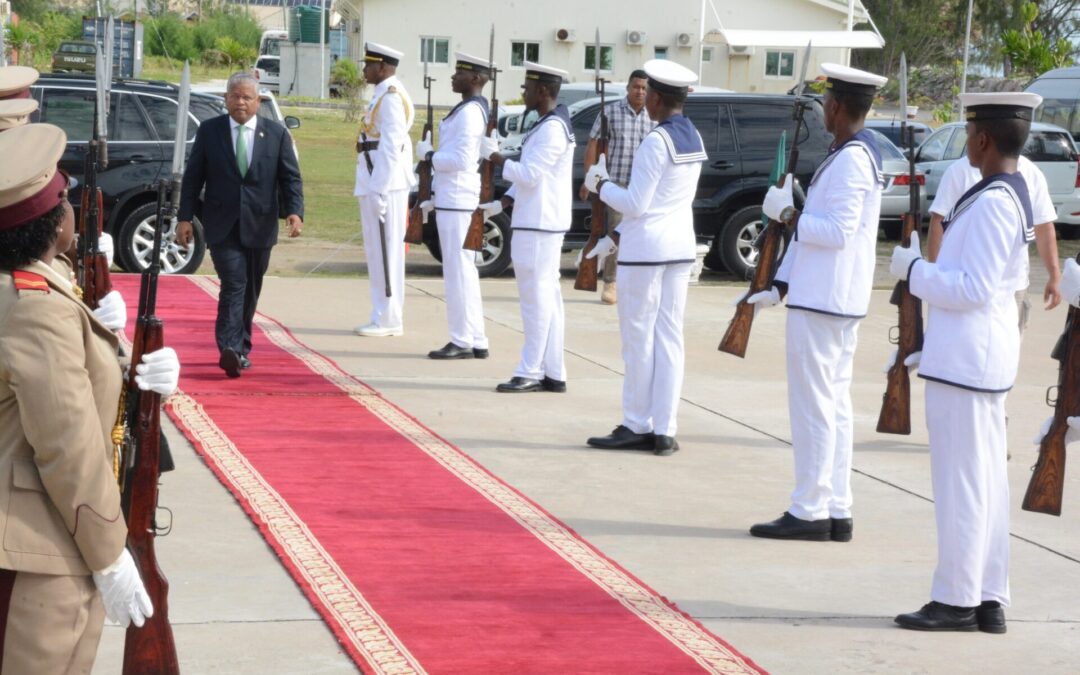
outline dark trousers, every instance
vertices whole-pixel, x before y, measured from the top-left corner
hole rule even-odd
[[[229,348],[241,355],[249,354],[252,346],[252,324],[265,273],[267,269],[272,248],[249,248],[240,244],[238,223],[232,229],[224,241],[212,246],[210,251],[213,264],[221,284],[215,328],[215,336],[219,351]]]

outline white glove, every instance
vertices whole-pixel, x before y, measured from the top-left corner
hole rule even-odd
[[[772,186],[768,191],[762,206],[763,212],[772,220],[780,221],[782,215],[785,209],[794,209],[792,189],[794,180],[790,173],[785,178],[783,187]]]
[[[500,200],[495,200],[493,201],[479,204],[479,208],[483,211],[485,221],[490,219],[498,215],[503,212],[503,207]]]
[[[778,305],[781,300],[779,291],[777,287],[773,286],[768,290],[761,291],[750,295],[749,291],[735,302],[736,306],[744,297],[747,303],[754,306],[755,316],[761,309],[768,308]]]
[[[499,144],[497,130],[493,129],[489,136],[481,137],[480,150],[480,155],[482,159],[489,159],[494,154],[499,152]]]
[[[617,250],[617,246],[614,241],[610,236],[606,236],[596,242],[594,246],[585,257],[587,259],[597,258],[597,263],[598,267],[602,266],[606,258]]]
[[[112,237],[108,233],[102,232],[99,236],[98,247],[100,252],[104,254],[107,260],[107,264],[111,267],[114,257],[114,246]]]
[[[162,349],[142,355],[142,360],[136,367],[136,373],[135,382],[142,391],[153,391],[163,396],[168,396],[175,392],[178,386],[180,371],[180,364],[176,353],[171,347],[163,347]]]
[[[388,204],[386,195],[378,193],[374,193],[370,196],[373,200],[379,217],[381,218],[385,216],[387,212]]]
[[[917,370],[921,362],[921,350],[912,353],[905,358],[904,365],[908,367],[911,372]],[[897,357],[898,351],[894,350],[891,354],[885,366],[884,370],[885,374],[889,372],[895,363]]]
[[[430,212],[434,209],[433,202],[430,200],[426,200],[418,204],[422,212],[422,222],[426,224],[428,220]]]
[[[101,594],[107,618],[123,627],[127,627],[132,621],[138,628],[144,625],[145,619],[153,615],[153,607],[130,552],[125,548],[117,560],[106,569],[93,573],[93,580]]]
[[[127,321],[127,311],[126,304],[118,291],[114,290],[108,293],[100,300],[98,308],[92,311],[95,317],[111,331],[117,332],[125,329]]]
[[[597,163],[592,166],[586,174],[584,183],[589,191],[594,193],[598,192],[598,186],[601,180],[609,180],[609,176],[606,165],[606,158],[604,154],[600,154],[598,158]]]
[[[1080,417],[1075,416],[1066,418],[1066,422],[1069,428],[1066,433],[1065,442],[1068,445],[1080,439]],[[1037,445],[1041,444],[1043,440],[1049,431],[1055,417],[1051,415],[1042,424],[1033,441]]]
[[[1080,307],[1080,267],[1074,258],[1069,258],[1065,263],[1060,285],[1060,290],[1063,298],[1070,304],[1076,307]]]
[[[922,258],[921,254],[918,233],[917,231],[913,231],[911,235],[910,247],[905,247],[898,245],[893,250],[889,271],[893,276],[903,280],[907,280],[913,262]]]
[[[418,161],[425,161],[428,153],[434,151],[434,146],[431,144],[430,132],[425,134],[421,140],[417,142],[415,149],[415,156]]]

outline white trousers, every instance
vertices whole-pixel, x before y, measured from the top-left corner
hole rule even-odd
[[[986,599],[1009,605],[1008,565],[1009,559],[1009,495],[1004,393],[980,393],[927,380],[925,387],[926,418],[929,436],[938,546],[938,563],[933,576],[931,599],[954,606],[973,607]]]
[[[789,412],[794,454],[795,482],[789,512],[797,518],[808,520],[851,517],[852,498],[850,485],[853,439],[853,424],[850,388],[859,321],[796,309],[788,309],[786,327]]]
[[[485,349],[489,346],[485,331],[481,292],[476,262],[477,252],[461,249],[471,221],[471,212],[437,210],[437,225],[442,255],[442,268],[445,288],[450,339],[455,345],[465,348]]]
[[[373,200],[367,195],[358,197],[369,279],[369,284],[372,306],[370,322],[382,328],[403,328],[404,281],[405,275],[404,256],[405,250],[404,237],[408,219],[408,190],[397,190],[387,193],[388,204],[385,216],[385,227],[391,296],[386,298],[385,279],[383,268],[379,227],[379,216]]]
[[[513,230],[511,256],[514,267],[525,337],[520,360],[513,376],[539,380],[546,376],[552,379],[566,381],[566,374],[563,355],[564,343],[564,310],[560,284],[560,264],[563,233]]]
[[[652,432],[673,437],[678,429],[676,419],[684,372],[685,352],[683,334],[684,316],[691,263],[670,265],[644,266],[618,265],[616,276],[620,297],[617,305],[625,371],[623,391],[623,425],[637,433]]]

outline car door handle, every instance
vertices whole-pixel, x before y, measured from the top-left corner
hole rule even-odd
[[[712,163],[709,165],[713,168],[720,169],[727,169],[732,168],[736,165],[734,163],[726,160],[720,160]]]

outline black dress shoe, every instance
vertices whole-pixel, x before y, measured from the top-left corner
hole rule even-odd
[[[498,384],[495,391],[505,393],[520,393],[542,391],[542,383],[538,380],[515,376],[507,382]]]
[[[631,449],[654,450],[655,436],[651,433],[638,434],[623,425],[619,425],[609,435],[601,437],[592,437],[587,440],[587,445],[597,448],[606,449]]]
[[[567,390],[567,386],[565,381],[556,380],[545,376],[541,382],[544,391],[556,393],[565,393]]]
[[[452,342],[448,342],[443,348],[429,352],[428,357],[432,359],[439,360],[471,359],[475,357],[472,349],[458,346]]]
[[[830,539],[832,530],[831,519],[807,520],[800,519],[786,512],[779,518],[770,522],[756,524],[749,529],[752,536],[765,538],[814,541],[826,541]]]
[[[654,435],[654,445],[653,450],[655,455],[660,456],[669,456],[679,450],[679,446],[675,438],[671,436],[661,435]]]
[[[219,360],[219,365],[225,372],[228,377],[232,378],[236,378],[240,377],[242,367],[240,357],[234,350],[227,348],[221,352]]]
[[[474,358],[479,359],[485,359],[489,358],[489,350],[485,348],[473,348],[472,350]]]
[[[244,370],[251,368],[252,364],[249,358],[245,355],[240,355],[240,361],[241,369]]]
[[[932,601],[915,612],[898,615],[894,620],[900,626],[907,629],[927,631],[975,631],[979,629],[975,608],[958,607]]]
[[[998,601],[983,601],[976,610],[976,614],[978,629],[983,632],[995,634],[1003,634],[1007,631],[1004,610]]]
[[[853,532],[853,518],[831,518],[831,540],[835,542],[848,542],[852,540]]]

